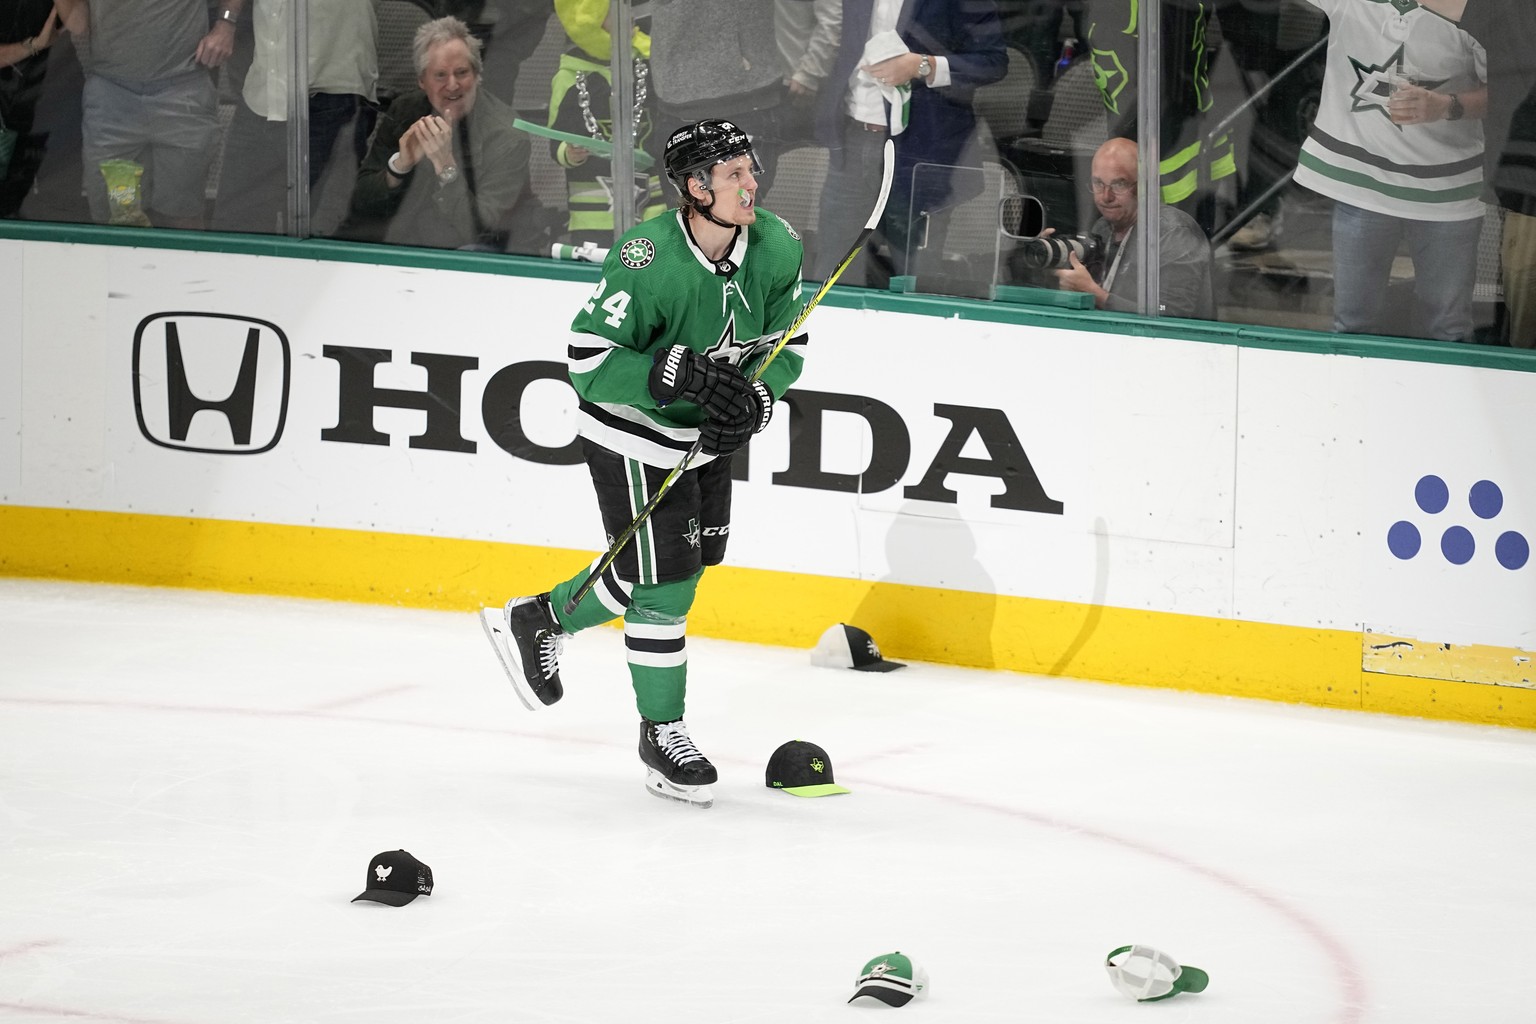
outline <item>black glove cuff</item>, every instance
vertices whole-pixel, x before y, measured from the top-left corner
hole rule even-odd
[[[693,352],[684,346],[674,345],[656,352],[648,378],[648,390],[660,406],[664,406],[683,396],[691,376]]]
[[[758,406],[756,422],[753,428],[754,433],[760,432],[765,429],[772,417],[774,398],[768,387],[760,380],[753,380],[749,382],[752,393]]]

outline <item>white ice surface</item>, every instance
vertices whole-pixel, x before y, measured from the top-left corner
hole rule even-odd
[[[594,629],[566,646],[564,702],[534,714],[517,704],[473,615],[159,590],[0,580],[0,1022],[171,1024],[469,1022],[850,1022],[889,1012],[936,1022],[1315,1024],[1529,1024],[1536,926],[1536,735],[1520,732],[922,665],[885,675],[812,668],[806,652],[693,640],[690,729],[722,773],[710,811],[669,804],[645,794],[620,633]],[[1212,974],[1208,992],[1140,1006],[1114,992],[1100,964],[1115,945],[1149,943]],[[821,743],[851,795],[806,800],[764,788],[767,755],[792,737]],[[899,948],[929,969],[932,998],[896,1011],[870,1000],[844,1004],[866,959]],[[354,902],[374,853],[404,847],[434,868],[436,892],[400,909]]]

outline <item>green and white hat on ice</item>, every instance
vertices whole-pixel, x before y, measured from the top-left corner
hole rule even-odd
[[[855,984],[855,992],[848,1002],[863,996],[873,997],[891,1006],[902,1006],[914,999],[922,999],[928,995],[929,982],[926,971],[909,957],[898,951],[870,959],[863,967]]]
[[[1208,973],[1200,969],[1180,964],[1169,955],[1147,946],[1131,945],[1120,947],[1110,952],[1105,960],[1105,967],[1115,988],[1128,997],[1140,1002],[1154,1001],[1169,998],[1182,992],[1198,993],[1206,989],[1209,981]]]

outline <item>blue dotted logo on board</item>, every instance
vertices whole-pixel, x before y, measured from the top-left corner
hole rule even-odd
[[[1466,497],[1467,507],[1451,509],[1451,494],[1447,483],[1440,476],[1426,475],[1418,480],[1414,490],[1415,503],[1421,511],[1433,517],[1448,513],[1444,528],[1438,534],[1439,554],[1454,565],[1468,565],[1478,554],[1476,540],[1471,530],[1455,520],[1469,512],[1479,520],[1490,521],[1499,516],[1504,506],[1504,494],[1496,482],[1481,479],[1471,487]],[[1417,557],[1426,544],[1436,540],[1431,527],[1421,528],[1408,520],[1399,520],[1389,527],[1386,544],[1393,555],[1404,561]],[[1493,544],[1492,557],[1504,568],[1512,571],[1522,569],[1530,559],[1530,543],[1525,534],[1514,530],[1499,533]]]

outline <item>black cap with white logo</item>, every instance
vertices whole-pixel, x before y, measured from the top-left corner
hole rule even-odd
[[[369,865],[366,890],[352,901],[367,900],[398,907],[407,904],[420,895],[429,895],[434,887],[431,868],[404,850],[381,852],[373,857]]]
[[[827,629],[811,652],[811,664],[823,667],[842,668],[868,672],[889,672],[905,667],[905,663],[894,662],[884,659],[877,645],[869,633],[855,626],[839,623]]]

